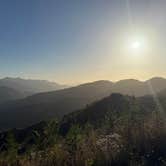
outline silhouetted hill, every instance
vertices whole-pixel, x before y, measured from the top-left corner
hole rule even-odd
[[[32,102],[39,102],[37,101],[44,102],[54,102],[57,100],[71,99],[79,99],[86,100],[85,103],[90,100],[91,100],[89,103],[94,100],[102,98],[110,94],[111,91],[110,91],[113,85],[113,83],[109,81],[101,80],[103,81],[98,81],[90,83],[82,84],[78,86],[61,90],[49,92],[47,93],[41,93],[28,97],[27,99]]]
[[[137,98],[129,96],[122,95],[117,93],[114,94],[111,94],[111,95],[93,103],[83,109],[77,110],[69,114],[65,115],[61,121],[59,123],[59,134],[61,135],[65,135],[69,131],[72,126],[77,125],[83,128],[84,128],[86,124],[91,125],[95,128],[101,128],[103,123],[104,124],[108,117],[112,117],[112,121],[117,119],[121,116],[126,116],[129,112],[133,112],[134,113],[136,107],[139,108],[144,115],[148,112],[152,112],[156,109],[156,105],[152,97],[147,97]],[[0,140],[0,148],[4,142],[6,141],[7,134],[12,132],[17,141],[17,142],[22,143],[29,137],[31,137],[34,131],[39,132],[37,133],[43,134],[44,129],[50,121],[46,122],[42,121],[44,122],[41,122],[31,126],[24,129],[14,129],[4,132],[3,131],[1,135],[0,133],[0,138],[4,138]]]
[[[157,93],[165,89],[166,89],[166,79],[164,78],[159,77],[155,77],[151,79],[146,81],[142,81],[131,79],[122,80],[115,83],[112,89],[112,92],[124,94],[138,96],[136,97],[147,95],[154,93]]]
[[[161,77],[155,77],[151,79],[146,81],[145,83],[152,87],[152,90],[155,92],[159,92],[165,89],[166,89],[166,79]]]
[[[130,95],[139,96],[143,96],[147,94],[149,94],[149,88],[145,82],[143,82],[136,80],[132,79],[128,79],[126,80],[122,80],[115,83],[112,90],[113,92],[118,93]]]
[[[132,113],[134,114],[135,110],[137,111],[145,117],[147,113],[151,113],[157,109],[157,104],[156,104],[154,99],[150,96],[146,96],[138,98],[133,97],[129,96],[125,96],[117,93],[115,93],[103,99],[92,104],[86,108],[79,111],[76,111],[65,116],[64,117],[60,123],[60,133],[63,135],[67,133],[73,125],[84,126],[88,124],[93,126],[95,128],[99,128],[109,119],[110,122],[113,123],[113,121],[119,118],[124,116],[125,117]]]
[[[162,90],[166,89],[166,80],[163,78],[153,78],[153,79],[143,82],[135,80],[123,80],[115,83],[108,81],[104,81],[104,80],[80,85],[75,87],[49,92],[39,93],[21,100],[14,101],[7,104],[0,104],[0,126],[3,130],[3,128],[19,127],[24,127],[38,122],[42,120],[48,120],[54,118],[60,119],[66,114],[79,109],[83,108],[87,105],[95,101],[103,98],[110,95],[112,93],[119,93],[127,95],[134,95],[137,97],[139,96],[150,95],[154,93],[157,93]]]
[[[5,128],[18,127],[24,127],[38,122],[42,120],[47,120],[53,118],[62,118],[63,116],[64,115],[73,111],[84,107],[88,104],[109,95],[112,84],[111,82],[107,81],[97,81],[97,82],[80,85],[76,87],[61,90],[50,92],[37,94],[26,98],[24,99],[15,101],[0,105],[0,125],[1,129]]]

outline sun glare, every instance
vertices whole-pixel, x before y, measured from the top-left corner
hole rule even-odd
[[[145,51],[146,45],[145,39],[142,37],[132,37],[134,38],[130,38],[128,42],[128,47],[130,52],[133,53],[137,53],[135,54],[142,53]]]
[[[135,41],[131,43],[131,47],[134,49],[140,49],[141,47],[141,42],[139,41]]]

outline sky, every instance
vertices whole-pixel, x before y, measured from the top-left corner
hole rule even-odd
[[[166,12],[166,0],[0,0],[0,77],[19,77],[37,79],[44,79],[67,84],[72,84],[98,80],[110,80],[114,81],[129,78],[133,78],[143,80],[156,76],[161,76],[166,77]]]

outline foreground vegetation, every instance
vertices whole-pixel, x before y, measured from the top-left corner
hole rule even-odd
[[[141,98],[138,99],[133,97],[125,96],[119,94],[115,94],[91,105],[84,109],[65,116],[60,123],[55,120],[47,122],[42,122],[29,128],[21,130],[13,130],[6,132],[0,134],[0,166],[9,166],[7,165],[16,166],[103,166],[107,165],[114,166],[158,166],[166,165],[166,125],[164,107],[161,109],[151,97]],[[165,100],[161,100],[163,106]]]

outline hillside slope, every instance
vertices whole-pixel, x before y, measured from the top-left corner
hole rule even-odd
[[[99,81],[97,82],[85,84],[75,87],[57,91],[38,94],[28,97],[24,99],[11,102],[7,104],[1,104],[0,107],[0,125],[1,129],[15,127],[24,127],[38,122],[42,120],[47,120],[53,118],[62,118],[63,116],[64,115],[73,111],[84,107],[88,104],[109,95],[112,84],[111,82],[107,81]]]
[[[36,123],[42,120],[48,120],[54,118],[61,119],[64,115],[76,110],[83,108],[87,105],[95,101],[103,98],[110,95],[112,93],[119,93],[139,97],[137,96],[151,95],[160,91],[166,89],[166,79],[162,78],[153,78],[153,79],[143,82],[135,80],[123,80],[115,83],[108,81],[98,81],[90,83],[84,84],[74,87],[56,91],[41,93],[28,97],[24,99],[11,102],[7,104],[0,104],[0,128],[23,127]]]
[[[6,159],[8,162],[10,155],[10,151],[17,155],[17,162],[19,158],[22,162],[22,157],[27,158],[27,162],[38,162],[42,161],[50,164],[51,165],[59,163],[59,165],[66,165],[66,159],[68,164],[74,161],[79,165],[84,165],[85,161],[90,158],[96,166],[105,165],[126,165],[130,162],[144,163],[148,166],[154,165],[163,165],[161,158],[166,159],[166,152],[165,154],[166,145],[165,140],[166,136],[166,132],[165,116],[161,113],[160,113],[157,105],[152,96],[146,96],[138,98],[117,94],[113,94],[92,104],[83,109],[79,110],[67,115],[58,123],[55,121],[42,122],[27,128],[19,130],[17,128],[0,134],[0,156],[2,156],[2,161]],[[166,97],[160,96],[159,101],[166,101]],[[161,102],[165,111],[166,105]],[[75,156],[78,159],[75,161]]]

